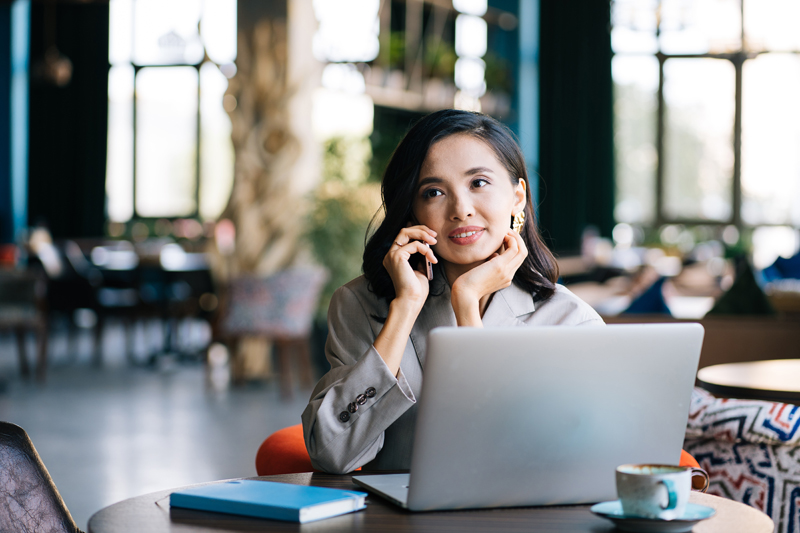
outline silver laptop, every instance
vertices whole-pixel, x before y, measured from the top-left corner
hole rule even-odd
[[[704,332],[699,324],[639,324],[598,327],[438,328],[430,332],[414,442],[410,474],[362,475],[352,478],[359,485],[413,511],[588,503],[616,499],[615,467],[627,463],[678,464]]]

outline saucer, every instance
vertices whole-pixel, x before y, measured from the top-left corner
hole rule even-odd
[[[631,516],[623,514],[621,502],[619,500],[597,503],[589,509],[597,515],[612,521],[618,529],[624,531],[650,533],[672,533],[689,532],[699,521],[712,517],[715,513],[714,508],[696,504],[688,503],[683,516],[672,520],[665,520]]]

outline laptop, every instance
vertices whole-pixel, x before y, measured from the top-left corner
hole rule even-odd
[[[422,391],[418,396],[419,405],[410,473],[354,476],[353,481],[358,485],[412,511],[592,503],[616,499],[615,467],[628,463],[678,464],[704,332],[701,324],[677,324],[632,324],[595,327],[436,328],[430,332]]]

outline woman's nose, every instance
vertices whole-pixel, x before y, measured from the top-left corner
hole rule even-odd
[[[450,203],[450,213],[449,213],[451,220],[465,220],[473,215],[473,207],[469,199],[462,194],[456,194],[451,196],[452,199]]]

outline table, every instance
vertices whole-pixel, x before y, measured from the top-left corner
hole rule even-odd
[[[183,509],[170,509],[168,501],[172,489],[133,498],[106,507],[92,516],[88,525],[88,533],[139,533],[145,531],[150,533],[255,531],[296,532],[393,531],[398,532],[487,531],[510,532],[552,531],[601,533],[616,531],[612,523],[591,513],[588,505],[413,513],[401,509],[376,496],[368,496],[366,510],[305,524],[283,522]],[[715,516],[694,526],[693,533],[772,533],[774,529],[773,521],[764,513],[740,503],[710,495],[693,492],[689,501],[715,508],[718,512]],[[322,486],[350,490],[361,490],[353,484],[350,475],[335,475],[309,473],[250,478],[298,484]]]
[[[800,404],[800,359],[785,359],[713,365],[700,369],[697,376],[700,386],[713,394],[735,398],[774,401]]]

